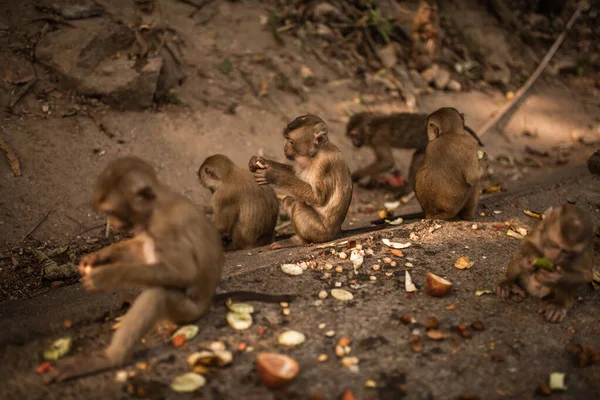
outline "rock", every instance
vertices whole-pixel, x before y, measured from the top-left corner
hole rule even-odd
[[[491,84],[496,84],[501,83],[505,85],[509,83],[511,75],[510,71],[505,61],[501,56],[496,53],[493,53],[487,58],[484,72],[483,77],[485,81]]]
[[[35,78],[36,74],[33,66],[27,59],[18,59],[9,56],[4,62],[2,66],[2,80],[15,85],[23,84],[29,82]]]
[[[101,16],[104,14],[104,7],[91,0],[69,0],[59,3],[53,0],[45,0],[47,1],[42,1],[36,4],[36,8],[43,11],[48,10],[60,15],[66,19],[72,20],[83,19]]]
[[[450,72],[445,69],[440,68],[435,75],[434,80],[434,85],[436,89],[441,90],[445,89],[450,80]]]
[[[422,77],[429,83],[432,83],[439,70],[439,65],[434,63],[431,67],[421,72]]]
[[[457,92],[461,91],[462,87],[460,83],[457,81],[453,79],[450,79],[446,87],[448,90]]]
[[[90,19],[78,22],[77,28],[63,29],[49,33],[36,46],[36,59],[58,75],[59,79],[64,87],[75,90],[84,95],[98,97],[108,104],[121,109],[137,109],[146,108],[152,105],[163,65],[163,57],[149,58],[142,66],[134,60],[128,60],[126,56],[115,57],[119,52],[126,53],[135,40],[134,33],[121,25],[105,20],[94,20]],[[167,85],[164,81],[161,85]]]
[[[391,44],[384,47],[377,49],[377,53],[384,67],[388,69],[394,66],[397,62],[397,58],[395,52],[395,45]]]
[[[600,176],[600,150],[599,150],[592,154],[588,160],[588,168],[590,172],[591,173]]]
[[[413,83],[417,89],[422,89],[427,88],[429,84],[427,80],[425,80],[423,76],[415,69],[410,69],[409,71],[409,75]]]

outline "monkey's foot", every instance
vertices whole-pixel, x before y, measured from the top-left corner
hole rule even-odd
[[[269,249],[271,250],[275,250],[283,248],[283,246],[281,242],[274,242],[270,245]]]
[[[55,382],[60,382],[71,379],[76,378],[110,369],[114,366],[106,356],[102,353],[98,353],[96,354],[92,354],[86,357],[82,356],[77,356],[62,360],[57,363],[56,367],[43,376],[44,383],[49,384]]]
[[[515,294],[526,298],[526,294],[524,290],[520,288],[517,284],[511,281],[505,280],[494,285],[494,292],[500,297],[504,299],[510,298],[511,294]]]
[[[567,311],[566,308],[556,304],[549,304],[544,307],[538,310],[539,313],[544,315],[545,320],[549,322],[555,322],[557,323],[562,321],[566,315]]]

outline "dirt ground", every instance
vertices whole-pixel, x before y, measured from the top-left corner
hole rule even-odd
[[[101,348],[109,341],[114,318],[122,314],[119,301],[131,291],[92,295],[82,292],[75,277],[56,280],[44,279],[36,254],[69,245],[75,259],[120,237],[104,238],[103,218],[90,208],[91,187],[97,174],[111,159],[131,153],[147,159],[158,169],[159,178],[200,205],[208,202],[209,193],[197,183],[196,170],[207,155],[225,153],[242,166],[256,153],[283,160],[281,131],[287,122],[304,113],[316,113],[329,124],[331,140],[341,148],[352,170],[372,160],[368,149],[356,150],[344,136],[348,110],[406,111],[404,101],[363,85],[352,77],[340,77],[290,37],[282,47],[259,21],[273,7],[265,2],[216,2],[190,18],[191,6],[170,0],[165,3],[166,14],[186,43],[186,81],[176,92],[186,105],[164,104],[145,111],[120,111],[61,89],[49,71],[34,63],[38,84],[10,113],[4,110],[16,90],[8,81],[0,82],[0,136],[18,154],[23,174],[17,178],[1,156],[0,170],[0,398],[128,398],[132,385],[152,398],[265,399],[338,398],[349,388],[357,399],[447,399],[469,394],[483,398],[529,398],[551,372],[566,372],[568,391],[551,395],[556,399],[600,398],[600,367],[578,368],[564,348],[570,340],[600,347],[599,292],[584,288],[572,313],[560,324],[546,324],[536,312],[539,300],[502,301],[492,295],[474,296],[476,290],[492,288],[519,241],[506,235],[506,223],[530,229],[536,221],[522,213],[524,209],[541,212],[549,206],[573,201],[589,213],[596,224],[600,222],[600,181],[581,167],[600,142],[600,102],[591,95],[599,86],[597,74],[542,76],[514,114],[483,139],[493,164],[485,185],[504,185],[506,192],[485,195],[475,222],[415,222],[364,234],[351,230],[366,226],[392,194],[355,187],[352,206],[344,228],[350,231],[331,248],[343,250],[342,240],[352,240],[374,251],[355,276],[350,262],[330,254],[330,248],[313,247],[271,252],[262,249],[228,254],[221,291],[238,289],[297,294],[289,316],[284,316],[279,305],[255,303],[254,326],[238,333],[227,325],[225,307],[217,304],[211,314],[197,323],[201,332],[182,349],[174,349],[164,334],[150,333],[134,359],[151,365],[144,369],[133,364],[124,368],[136,374],[128,383],[116,383],[114,371],[66,383],[44,387],[35,369],[42,361],[41,353],[56,337],[71,336],[77,352]],[[274,72],[252,61],[256,54],[284,59],[292,76],[305,64],[314,72],[318,85],[308,88],[307,98],[272,87],[259,99],[239,76],[225,77],[216,70],[225,57],[260,81]],[[505,92],[479,83],[474,90],[455,93],[438,91],[419,97],[418,109],[425,112],[452,105],[464,112],[468,124],[477,130],[507,102]],[[34,1],[0,3],[0,62],[25,59],[40,25]],[[231,366],[207,375],[207,386],[192,395],[176,395],[167,386],[174,377],[189,370],[184,359],[202,343],[221,340],[235,353]],[[254,362],[259,351],[286,352],[300,362],[301,374],[284,390],[270,391],[259,384]],[[423,352],[415,353],[410,346],[411,335],[425,335],[424,320],[434,315],[449,338],[438,342],[423,337]],[[454,282],[452,294],[441,299],[429,297],[424,290],[425,274],[430,271]],[[334,345],[342,335],[352,339],[350,356],[359,357],[358,372],[348,371],[334,354]],[[277,344],[276,336],[287,328],[305,333],[307,341],[291,351]],[[338,284],[354,293],[354,300],[344,304],[330,297],[319,302],[317,294]],[[317,267],[293,278],[280,272],[282,262],[316,261]],[[491,24],[489,14],[477,1],[456,2],[476,14],[473,24]],[[382,238],[412,243],[402,258],[394,257],[381,242]],[[486,328],[466,340],[455,333],[457,325],[482,321]],[[461,254],[476,262],[472,269],[460,271],[451,266]],[[407,172],[410,151],[395,151],[398,169]],[[419,290],[411,295],[404,291],[404,270],[409,271]],[[85,106],[99,116],[100,125],[91,118],[72,111]],[[418,322],[405,326],[399,318],[409,311]],[[342,267],[342,272],[320,270],[326,263]],[[383,265],[382,257],[393,257],[399,267]],[[396,213],[418,210],[414,200]],[[118,10],[126,7],[116,0],[106,2]],[[377,388],[365,388],[366,380],[374,380]],[[328,355],[326,363],[316,361],[322,352]],[[41,220],[40,224],[23,242],[22,238]],[[236,350],[241,342],[249,345],[245,351]],[[64,253],[54,261],[66,262]],[[334,329],[334,338],[324,335]]]

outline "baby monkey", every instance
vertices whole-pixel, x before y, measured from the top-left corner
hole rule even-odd
[[[223,238],[229,242],[227,249],[246,249],[272,243],[275,228],[279,213],[279,202],[274,191],[271,186],[261,186],[256,183],[251,173],[238,167],[227,157],[217,153],[207,158],[198,170],[198,176],[202,185],[212,192],[211,204],[214,212],[213,221]]]
[[[508,265],[505,280],[496,284],[494,290],[501,298],[509,298],[512,293],[525,297],[527,293],[537,298],[553,297],[555,301],[540,310],[547,321],[556,322],[562,321],[568,309],[573,306],[576,290],[580,286],[591,281],[593,276],[594,254],[593,244],[594,232],[590,217],[574,205],[566,204],[558,208],[549,208],[545,213],[545,217],[534,229],[531,233],[521,240],[520,249],[513,257]]]
[[[417,199],[423,210],[427,219],[442,219],[447,220],[459,216],[465,219],[471,219],[474,215],[478,204],[479,194],[479,182],[486,168],[487,160],[485,153],[479,149],[478,143],[464,128],[464,116],[454,108],[446,107],[438,110],[430,114],[427,119],[427,132],[429,143],[426,148],[424,158],[415,176],[415,192]]]
[[[393,168],[395,164],[392,149],[396,148],[403,149],[415,149],[410,166],[408,178],[409,185],[414,186],[415,175],[423,159],[425,150],[428,143],[427,128],[427,120],[428,114],[420,113],[394,113],[386,115],[372,112],[360,112],[351,116],[346,128],[346,136],[350,138],[355,147],[369,146],[375,155],[374,163],[356,171],[352,175],[353,181],[360,181],[364,178],[369,178],[370,182],[375,182],[379,174]],[[483,146],[482,142],[470,128],[465,125],[464,129],[477,140],[479,145]]]

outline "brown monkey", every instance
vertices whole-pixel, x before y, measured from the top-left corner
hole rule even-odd
[[[295,167],[258,157],[252,157],[249,162],[249,168],[254,174],[256,182],[261,185],[273,184],[293,195],[284,199],[283,208],[290,217],[295,233],[293,237],[280,243],[273,243],[272,248],[310,243],[317,243],[333,240],[341,231],[341,226],[347,214],[352,197],[353,186],[350,171],[339,149],[329,141],[327,127],[322,119],[314,115],[303,115],[289,123],[283,133],[286,140],[284,151],[286,157],[296,163]]]
[[[594,254],[593,246],[594,230],[591,222],[591,218],[574,205],[566,204],[558,208],[549,208],[545,213],[545,217],[534,229],[531,233],[521,240],[520,250],[514,255],[507,268],[505,280],[495,285],[495,291],[501,298],[508,298],[513,293],[523,296],[527,293],[535,297],[542,298],[552,295],[555,301],[541,310],[547,321],[558,322],[564,318],[568,308],[572,307],[576,289],[583,284],[591,281],[593,276]],[[549,264],[550,269],[539,268],[535,261],[544,257]]]
[[[214,211],[213,221],[218,230],[224,238],[230,241],[228,249],[245,249],[265,245],[272,242],[279,213],[279,202],[272,187],[268,186],[261,186],[256,183],[251,173],[238,167],[227,157],[217,153],[207,158],[198,170],[198,174],[201,184],[212,192],[211,204]]]
[[[413,19],[411,37],[412,46],[411,51],[412,59],[417,69],[421,70],[430,66],[434,61],[439,53],[441,41],[441,31],[437,5],[430,0],[420,2],[419,7]]]
[[[221,275],[224,259],[220,235],[204,214],[189,200],[166,187],[159,182],[152,167],[137,157],[124,157],[112,162],[99,176],[94,189],[94,206],[96,210],[107,214],[110,224],[116,229],[133,231],[135,235],[133,239],[114,244],[82,258],[79,268],[84,289],[91,291],[100,291],[123,287],[143,287],[142,291],[126,314],[108,347],[104,350],[86,357],[75,357],[59,362],[56,369],[45,376],[46,382],[61,381],[101,371],[122,365],[130,359],[136,343],[160,320],[169,320],[177,324],[190,323],[209,311]],[[235,292],[220,295],[221,299],[238,297]],[[243,296],[254,293],[238,292]]]
[[[427,120],[428,114],[420,113],[394,113],[387,115],[369,112],[361,112],[353,115],[348,122],[346,129],[346,134],[351,140],[354,146],[359,148],[365,145],[371,147],[375,155],[375,161],[368,166],[356,171],[352,175],[353,181],[359,181],[369,176],[371,182],[375,181],[379,174],[394,167],[395,164],[391,148],[415,149],[410,166],[408,180],[411,190],[413,189],[416,172],[424,156],[424,151],[428,143],[427,132]],[[476,139],[479,145],[483,146],[482,142],[469,127],[465,126],[465,130]]]
[[[464,130],[464,117],[455,108],[442,108],[428,115],[427,122],[427,133],[430,141],[426,148],[424,158],[415,178],[415,193],[427,219],[450,219],[459,215],[466,220],[473,217],[477,207],[479,196],[479,182],[484,172],[485,164],[479,157],[477,141]]]

